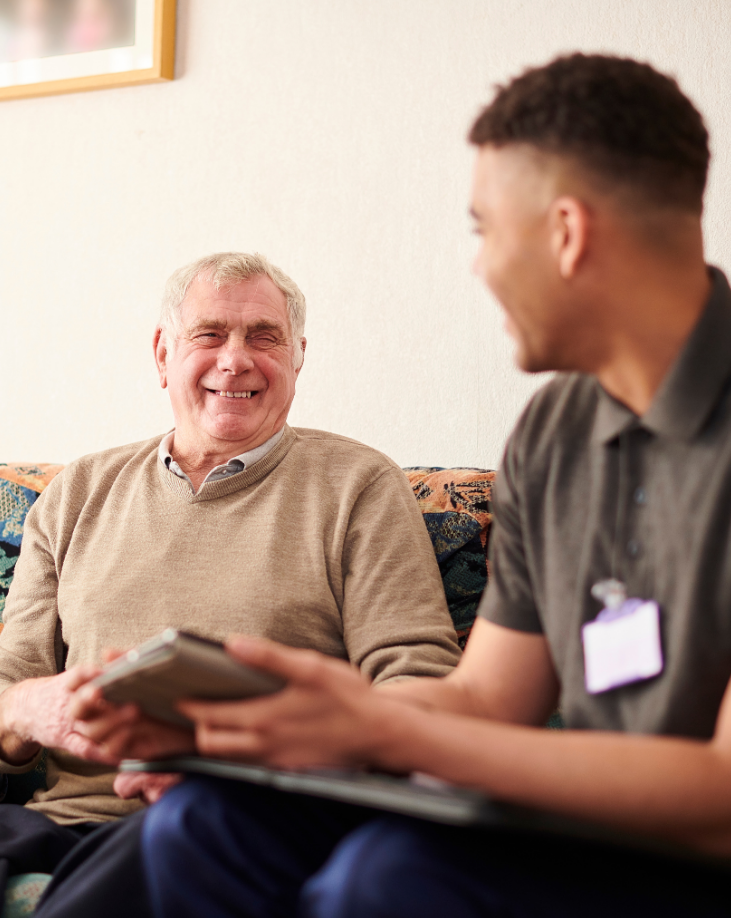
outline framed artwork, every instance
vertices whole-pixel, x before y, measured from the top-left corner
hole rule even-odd
[[[176,0],[0,0],[0,100],[98,89],[174,79],[174,70]]]

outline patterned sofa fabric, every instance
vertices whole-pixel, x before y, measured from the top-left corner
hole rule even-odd
[[[5,601],[12,579],[16,562],[20,551],[24,521],[28,511],[39,495],[56,474],[62,469],[63,465],[41,464],[42,465],[0,463],[0,623],[4,611]]]
[[[475,619],[478,604],[487,581],[486,549],[491,518],[490,501],[495,472],[481,469],[416,467],[405,471],[424,517],[440,569],[448,605],[458,636],[460,646],[464,647]],[[48,464],[0,464],[0,631],[6,597],[12,581],[16,561],[19,554],[25,517],[38,496],[63,466]],[[25,803],[37,788],[45,786],[45,758],[32,772],[13,776],[12,781],[0,780],[0,798],[11,803]]]
[[[491,519],[490,499],[496,472],[477,469],[418,467],[404,470],[415,494],[432,541],[442,576],[445,593],[460,644],[463,648],[473,625],[479,600],[487,581],[486,548]],[[63,466],[48,464],[0,464],[0,631],[6,597],[12,581],[16,561],[19,554],[25,517],[38,496]],[[12,781],[0,780],[0,800],[21,804],[28,800],[37,788],[45,786],[45,759],[42,759],[34,770],[26,774],[14,775]]]
[[[463,647],[474,621],[478,603],[487,581],[486,549],[491,517],[490,506],[491,492],[496,473],[488,470],[454,468],[414,467],[405,470],[422,512],[437,558],[451,615]],[[20,548],[25,517],[38,496],[63,466],[50,464],[0,464],[0,623]]]
[[[0,918],[21,918],[32,915],[40,898],[51,879],[50,875],[38,873],[28,873],[19,875],[9,878],[6,889],[4,906],[1,913]]]
[[[423,514],[439,565],[450,611],[462,647],[466,641],[475,618],[478,603],[487,581],[486,550],[491,517],[490,500],[495,472],[475,469],[447,469],[425,467],[404,469]],[[63,466],[50,464],[0,464],[0,630],[6,598],[20,550],[25,517],[38,496]],[[19,918],[33,913],[35,906],[50,878],[42,874],[23,874],[9,880],[0,918]],[[45,785],[45,762],[41,761],[35,770],[25,775],[16,775],[6,788],[4,798],[6,802],[22,803],[31,797],[35,789]]]
[[[459,637],[460,644],[463,648],[475,620],[478,603],[487,583],[487,544],[492,517],[491,510],[491,495],[496,472],[482,469],[417,467],[404,469],[420,506],[434,549],[439,566],[451,616]]]

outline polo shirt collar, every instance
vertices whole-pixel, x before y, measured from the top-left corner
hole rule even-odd
[[[598,401],[592,437],[595,442],[608,443],[615,439],[626,430],[636,424],[638,418],[629,408],[616,400],[605,391],[597,381],[595,381],[598,397]]]
[[[731,373],[731,290],[724,274],[716,268],[708,267],[713,286],[705,309],[659,389],[647,412],[640,419],[626,406],[614,399],[597,383],[599,397],[592,439],[607,443],[632,426],[641,426],[653,433],[675,439],[690,440],[702,430],[719,400]]]

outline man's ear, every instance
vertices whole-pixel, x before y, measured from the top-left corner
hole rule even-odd
[[[165,331],[162,327],[158,326],[155,330],[153,338],[153,348],[161,386],[163,388],[167,388],[167,376],[166,365],[168,354]]]
[[[295,376],[298,376],[301,369],[303,365],[306,347],[307,341],[305,337],[299,339],[302,355],[302,361],[299,366],[295,370]]]
[[[549,219],[551,250],[557,264],[560,276],[566,280],[573,278],[588,249],[590,216],[587,206],[579,199],[568,196],[562,196],[553,201],[549,209]]]

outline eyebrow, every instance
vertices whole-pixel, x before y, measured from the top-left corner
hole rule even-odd
[[[199,331],[206,330],[215,330],[224,331],[228,328],[226,322],[222,320],[212,320],[201,319],[186,327],[186,334],[193,334]]]
[[[281,324],[267,320],[260,320],[247,326],[247,334],[263,331],[274,331],[282,334],[287,332]]]
[[[228,325],[225,320],[215,319],[201,319],[189,325],[186,329],[186,334],[191,335],[204,330],[228,331]],[[247,335],[253,333],[263,331],[274,331],[282,334],[286,334],[285,328],[279,323],[264,319],[260,319],[247,326]]]

